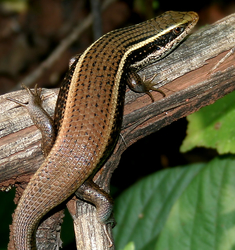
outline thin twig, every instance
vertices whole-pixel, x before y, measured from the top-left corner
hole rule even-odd
[[[93,39],[96,40],[102,36],[102,28],[101,11],[100,0],[90,0],[91,9],[93,21]]]
[[[13,91],[16,90],[20,89],[22,83],[27,86],[29,86],[36,82],[43,74],[43,73],[51,67],[60,57],[64,52],[71,44],[77,40],[78,36],[92,24],[92,16],[90,13],[83,22],[82,24],[79,23],[70,34],[64,39],[61,42],[45,61],[43,61],[39,67],[19,82],[13,89]],[[103,4],[101,10],[102,8],[102,11],[107,8],[110,4],[114,2],[116,0],[106,0]]]
[[[210,74],[216,69],[228,58],[235,52],[235,47],[234,47],[220,60],[219,61],[208,73],[209,74]]]

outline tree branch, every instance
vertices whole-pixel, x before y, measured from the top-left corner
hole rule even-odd
[[[153,93],[156,102],[152,103],[149,96],[134,93],[127,90],[125,106],[125,114],[122,127],[122,132],[125,142],[120,138],[113,154],[103,168],[99,171],[95,177],[96,182],[108,191],[109,181],[114,170],[118,164],[122,153],[125,149],[138,140],[181,118],[190,114],[226,95],[235,89],[235,72],[234,61],[235,55],[232,54],[215,69],[210,74],[210,70],[235,46],[235,13],[223,19],[212,25],[204,27],[192,35],[167,57],[143,70],[139,73],[149,78],[158,72],[154,81],[159,82],[167,96],[164,98],[158,93]],[[25,110],[14,103],[7,101],[5,98],[9,96],[27,103],[27,93],[23,90],[4,95],[0,99],[0,170],[0,182],[2,188],[7,188],[11,185],[28,180],[30,175],[34,173],[43,160],[40,148],[40,133],[33,124]],[[44,89],[42,93],[45,99],[44,105],[51,115],[53,115],[57,90],[48,90]],[[87,224],[92,222],[96,216],[91,211],[86,202],[79,205],[79,211],[84,208],[85,214],[89,213]],[[76,225],[80,217],[77,212],[70,208],[72,212],[76,217]]]

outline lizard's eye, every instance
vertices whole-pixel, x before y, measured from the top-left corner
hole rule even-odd
[[[182,27],[176,27],[173,31],[175,35],[178,35],[184,31],[184,28]]]

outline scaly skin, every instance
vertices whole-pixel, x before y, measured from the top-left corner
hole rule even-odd
[[[69,74],[70,80],[66,79],[58,99],[56,117],[58,121],[59,132],[54,145],[44,162],[30,181],[19,202],[13,221],[13,236],[16,250],[29,250],[35,248],[32,238],[39,222],[46,213],[72,195],[96,170],[102,166],[112,152],[119,135],[122,119],[126,82],[139,93],[127,78],[129,68],[136,70],[152,62],[160,59],[172,50],[188,33],[196,23],[199,17],[193,12],[166,12],[160,16],[140,24],[133,26],[113,31],[105,35],[90,46],[79,58]],[[147,93],[151,89],[156,90],[152,86],[142,90]],[[148,56],[154,54],[154,59]]]

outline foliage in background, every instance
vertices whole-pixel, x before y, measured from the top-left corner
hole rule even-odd
[[[231,93],[210,106],[202,108],[199,112],[193,114],[188,117],[189,124],[186,137],[181,147],[181,151],[185,152],[199,146],[203,146],[209,148],[215,148],[219,154],[230,153],[226,155],[217,157],[207,163],[193,164],[160,171],[148,177],[144,178],[124,192],[116,201],[115,216],[118,223],[114,231],[115,242],[117,250],[123,249],[131,243],[135,250],[160,250],[164,249],[173,250],[196,250],[198,249],[209,250],[219,249],[224,250],[234,249],[235,242],[235,158],[233,154],[235,149],[235,131],[234,127],[235,113],[235,93]]]
[[[189,122],[187,132],[187,136],[184,141],[181,147],[181,152],[185,152],[190,150],[196,147],[201,147],[212,148],[217,150],[219,154],[235,153],[235,128],[234,124],[235,116],[235,92],[232,93],[219,100],[212,105],[202,108],[200,111],[190,115],[187,118]]]
[[[27,10],[28,6],[27,0],[2,0],[0,1],[1,5],[1,8],[5,9],[4,10],[4,11],[11,12],[22,12]]]

